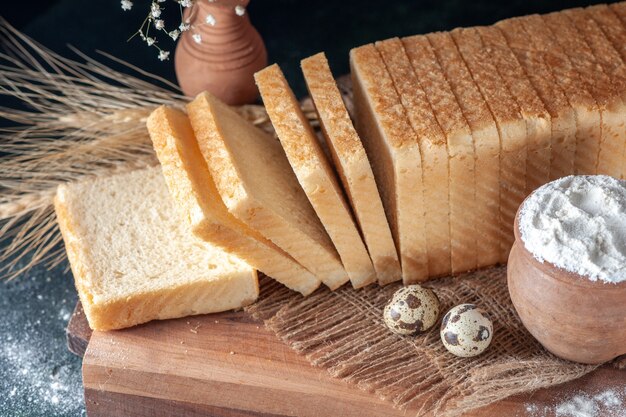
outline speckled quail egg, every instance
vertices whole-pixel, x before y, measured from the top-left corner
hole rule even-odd
[[[402,288],[395,292],[391,300],[384,308],[383,315],[385,323],[392,332],[402,335],[410,335],[423,332],[429,329],[436,323],[439,316],[440,308],[438,298],[432,290],[424,288],[419,285],[411,285]]]
[[[447,312],[442,321],[440,334],[442,342],[448,351],[457,356],[462,357],[470,357],[478,355],[485,351],[490,344],[493,334],[493,324],[484,311],[473,304],[462,304],[453,308]]]

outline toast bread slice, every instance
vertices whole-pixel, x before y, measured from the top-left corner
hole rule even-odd
[[[315,276],[277,246],[257,232],[230,214],[223,202],[201,153],[190,123],[186,115],[179,110],[161,106],[148,117],[147,126],[170,193],[183,218],[189,223],[193,234],[237,256],[259,270],[290,288],[305,295],[310,294],[319,286],[320,282]]]
[[[617,91],[620,95],[623,103],[626,102],[626,66],[619,52],[613,45],[596,22],[590,17],[584,9],[577,8],[564,11],[565,15],[570,18],[581,35],[586,41],[598,63],[603,67],[604,71],[610,78]],[[624,178],[624,171],[626,152],[626,135],[621,144],[622,149],[621,153],[622,157],[620,176]],[[626,115],[621,126],[622,130],[626,129]]]
[[[231,214],[278,246],[322,281],[336,282],[346,276],[333,245],[295,176],[280,144],[269,134],[258,128],[241,116],[233,109],[205,91],[187,105],[187,112],[201,152],[223,201]]]
[[[90,327],[99,331],[124,328],[157,319],[165,319],[230,310],[250,304],[257,298],[259,291],[256,271],[238,258],[194,236],[189,229],[189,224],[180,219],[169,194],[160,167],[145,169],[63,185],[58,188],[54,204],[57,218],[78,292]]]
[[[509,48],[517,59],[550,115],[552,132],[551,139],[550,179],[563,168],[556,172],[554,167],[560,167],[564,164],[563,157],[568,161],[566,166],[573,167],[574,153],[562,151],[571,147],[571,143],[575,144],[577,132],[576,114],[562,89],[558,84],[546,60],[546,54],[536,50],[532,46],[532,42],[519,17],[498,22],[495,26],[501,33],[506,40]]]
[[[596,173],[609,175],[619,178],[621,174],[622,166],[623,145],[626,140],[626,131],[624,124],[624,114],[626,114],[626,105],[622,100],[621,95],[616,86],[596,60],[586,40],[580,36],[577,30],[569,18],[563,13],[550,13],[541,17],[556,40],[570,59],[574,68],[580,75],[581,79],[596,101],[601,114],[602,125],[601,140]]]
[[[622,62],[626,62],[626,6],[621,6],[624,10],[624,20],[621,19],[617,13],[619,10],[619,4],[615,4],[611,6],[604,4],[600,4],[587,7],[584,10],[587,15],[596,22],[604,34],[609,40],[622,58]]]
[[[471,199],[470,194],[474,195],[474,184],[467,184],[468,189],[463,192],[460,188],[459,178],[468,164],[472,170],[473,154],[463,157],[463,149],[451,144],[457,144],[466,145],[472,141],[472,132],[452,90],[439,64],[429,41],[424,35],[402,38],[402,44],[419,84],[422,88],[445,138],[448,163],[449,220],[450,224],[450,272],[455,273],[459,272],[475,263],[477,248],[470,254],[465,246],[468,242],[458,239],[458,235],[465,233],[469,234],[484,233],[479,226],[467,224],[462,217],[454,217],[459,215],[458,211],[464,199]],[[487,245],[491,242],[493,247],[498,248],[498,240],[480,238],[478,243],[482,243]],[[471,207],[474,212],[476,201],[473,195],[474,200],[467,200],[465,212]],[[497,215],[497,193],[494,204]],[[470,258],[462,261],[464,255]],[[496,223],[495,230],[500,230]],[[487,125],[484,131],[488,131]]]
[[[478,86],[478,93],[475,98],[468,102],[476,101],[481,94],[492,114],[498,128],[500,139],[499,147],[500,173],[500,210],[504,239],[501,243],[501,263],[506,262],[514,240],[513,234],[515,213],[525,197],[526,187],[527,133],[526,125],[518,106],[485,49],[478,31],[474,28],[454,29],[450,34],[468,70],[459,72],[466,78],[464,91],[472,91],[469,87],[472,78],[475,90]],[[487,164],[495,163],[489,157],[497,148],[495,143],[487,143],[485,152]]]
[[[555,144],[557,148],[551,175],[552,180],[575,173],[592,175],[596,173],[601,133],[601,116],[596,101],[587,89],[580,76],[565,53],[539,15],[531,15],[520,19],[531,40],[531,44],[534,49],[543,53],[556,81],[564,92],[572,108],[576,112],[577,134],[576,143]]]
[[[321,280],[332,289],[336,288],[346,282],[348,276],[356,288],[361,287],[375,281],[375,271],[345,199],[334,172],[310,124],[304,115],[280,68],[275,64],[256,73],[255,78],[267,111],[291,166],[299,182],[334,244],[347,274],[347,277],[335,277]]]
[[[552,124],[550,115],[519,62],[508,46],[502,33],[495,26],[476,27],[486,52],[491,57],[493,63],[505,84],[518,104],[520,113],[526,124],[527,136],[526,184],[526,196],[539,187],[549,182],[552,132]]]
[[[448,86],[443,91],[450,89],[455,97],[459,107],[470,129],[471,135],[465,136],[448,137],[448,146],[455,157],[451,160],[452,190],[451,225],[471,222],[476,231],[463,230],[459,225],[457,235],[466,235],[464,245],[471,245],[468,236],[475,237],[474,247],[476,252],[472,258],[460,252],[459,257],[466,257],[467,261],[462,268],[455,267],[454,245],[452,261],[454,273],[469,270],[472,262],[476,267],[499,262],[502,243],[505,239],[505,233],[501,224],[501,199],[499,183],[501,179],[499,156],[500,152],[500,139],[494,119],[482,96],[476,87],[449,33],[440,32],[426,35],[435,56],[435,60]],[[470,205],[465,194],[471,191],[472,184],[474,188],[474,204]],[[473,207],[472,212],[467,211],[467,207]],[[454,235],[454,226],[450,234]],[[454,199],[455,194],[460,197]]]
[[[369,44],[350,50],[350,60],[357,128],[371,163],[391,228],[400,256],[404,283],[412,283],[422,281],[428,278],[428,266],[425,236],[424,208],[421,158],[418,139],[413,130],[383,60],[373,44]]]
[[[391,232],[384,211],[381,198],[377,190],[373,172],[364,148],[351,120],[324,53],[319,53],[301,61],[301,66],[306,84],[320,122],[320,126],[336,169],[352,208],[378,278],[379,283],[384,284],[401,279],[401,267]]]
[[[436,118],[432,108],[407,56],[400,39],[393,38],[385,41],[376,42],[375,46],[381,55],[391,77],[405,109],[410,123],[419,140],[423,172],[426,245],[428,260],[428,269],[429,277],[449,275],[451,271],[451,264],[449,204],[449,165],[446,138]]]

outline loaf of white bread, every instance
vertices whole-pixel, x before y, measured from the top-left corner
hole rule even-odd
[[[156,167],[97,179],[89,180],[59,187],[55,200],[55,210],[82,305],[91,328],[95,330],[107,330],[123,328],[157,319],[165,319],[223,311],[242,307],[255,301],[259,293],[256,271],[240,259],[193,235],[187,222],[182,221],[169,194],[160,168]]]
[[[147,124],[172,199],[165,198],[162,178],[154,170],[59,189],[57,211],[81,297],[93,327],[101,329],[128,326],[145,320],[242,306],[256,297],[255,272],[227,252],[305,296],[323,283],[333,290],[350,280],[354,287],[400,280],[408,284],[506,262],[513,239],[513,218],[524,197],[546,182],[570,174],[605,174],[624,179],[626,174],[626,2],[504,20],[493,25],[385,40],[353,49],[350,58],[355,114],[349,115],[323,53],[303,60],[302,69],[329,153],[325,153],[278,65],[271,66],[254,75],[277,138],[265,133],[207,92],[202,94],[187,106],[187,112],[162,106],[153,112]],[[181,276],[204,289],[200,300],[192,300],[174,277]],[[185,226],[174,223],[173,211],[180,212]],[[202,275],[202,264],[219,265]],[[102,214],[105,226],[96,226],[95,218]],[[208,288],[220,288],[221,294],[211,295]],[[186,264],[193,273],[181,274]],[[122,210],[121,224],[114,210]],[[116,251],[107,256],[108,245]],[[196,251],[181,250],[192,245]]]

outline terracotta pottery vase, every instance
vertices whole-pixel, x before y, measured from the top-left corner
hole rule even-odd
[[[601,281],[592,281],[583,276],[563,270],[548,262],[541,263],[526,248],[521,238],[518,222],[519,209],[515,221],[515,243],[510,253],[507,272],[509,292],[515,308],[528,331],[549,351],[561,358],[581,363],[596,364],[604,362],[626,353],[626,282],[614,284]]]
[[[254,81],[253,74],[267,65],[267,53],[262,39],[250,22],[247,12],[242,16],[235,13],[235,6],[247,7],[249,0],[236,0],[211,2],[207,0],[197,0],[192,13],[188,8],[186,18],[191,17],[191,22],[194,26],[194,30],[184,32],[175,51],[175,70],[180,87],[185,95],[193,97],[205,90],[210,92],[225,102],[232,105],[240,105],[254,102],[258,96],[258,90]],[[210,14],[216,20],[214,25],[206,24],[206,19]],[[200,35],[200,42],[195,41],[193,35]]]

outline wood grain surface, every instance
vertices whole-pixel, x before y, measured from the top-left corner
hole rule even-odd
[[[322,369],[312,367],[303,356],[296,354],[260,323],[253,320],[244,312],[225,313],[149,323],[129,329],[109,332],[93,332],[83,362],[83,378],[88,417],[144,417],[178,416],[182,417],[297,416],[307,417],[330,416],[362,417],[415,415],[416,410],[397,411],[390,404],[369,393],[331,377]],[[552,405],[580,390],[591,392],[626,383],[626,372],[606,366],[577,381],[526,395],[513,397],[466,415],[475,417],[525,416],[527,404],[532,403],[540,407]],[[89,338],[89,331],[72,335],[85,341]],[[76,321],[68,330],[68,335],[80,327]],[[80,313],[71,320],[84,320],[84,315]]]

